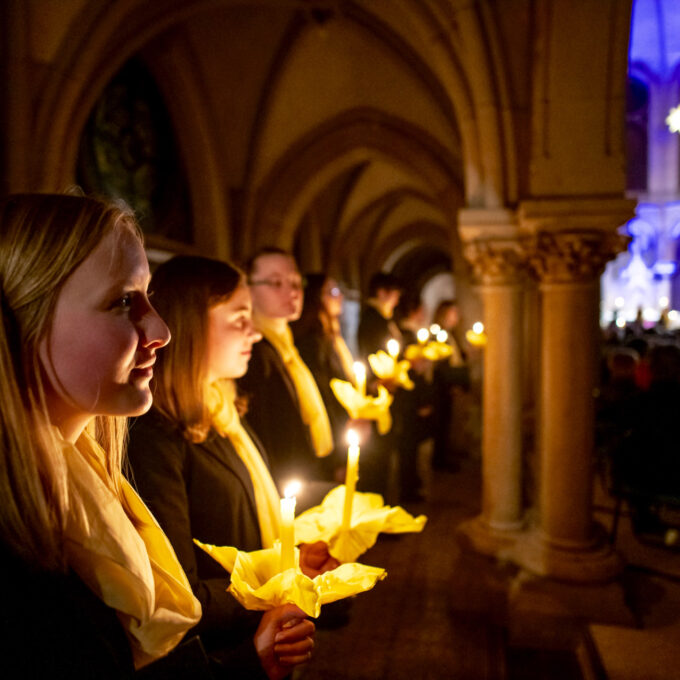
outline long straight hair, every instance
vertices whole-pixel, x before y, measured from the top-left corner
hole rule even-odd
[[[39,347],[49,336],[57,300],[65,281],[108,234],[126,230],[141,237],[132,212],[124,206],[96,199],[64,194],[19,194],[8,197],[0,206],[0,304],[2,315],[0,326],[0,481],[0,539],[9,551],[34,567],[45,569],[64,569],[65,559],[61,534],[74,502],[69,496],[67,472],[60,444],[50,423],[45,396],[46,377],[39,355]],[[126,511],[131,514],[121,490],[121,469],[126,428],[126,418],[96,416],[87,427],[107,453],[106,465],[114,490]]]
[[[172,342],[158,355],[154,370],[154,409],[176,424],[186,439],[193,442],[204,441],[210,429],[210,415],[205,403],[207,372],[206,364],[209,309],[215,305],[228,300],[245,280],[243,273],[226,262],[198,256],[177,256],[159,266],[152,278],[150,286],[154,306],[172,332]]]

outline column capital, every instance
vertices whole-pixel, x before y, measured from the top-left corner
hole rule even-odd
[[[578,231],[543,232],[527,238],[526,242],[529,253],[528,258],[531,267],[542,283],[591,282],[597,279],[603,272],[607,262],[626,248],[630,237],[614,232],[607,232],[595,230],[582,230]]]
[[[480,238],[463,244],[463,251],[465,258],[471,265],[474,277],[483,284],[491,285],[496,284],[510,284],[519,282],[523,276],[526,268],[526,258],[522,243],[516,239]]]
[[[526,260],[521,242],[516,210],[505,208],[484,209],[480,208],[467,208],[459,211],[458,219],[460,236],[463,246],[463,254],[471,266],[474,277],[483,284],[509,284],[519,281],[524,272]]]
[[[519,205],[518,212],[519,228],[527,248],[530,266],[543,283],[588,282],[594,281],[601,275],[607,262],[626,248],[629,237],[619,233],[618,229],[634,216],[636,201],[627,199],[605,198],[566,198],[524,201]]]

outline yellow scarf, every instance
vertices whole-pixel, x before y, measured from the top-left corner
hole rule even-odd
[[[88,433],[84,431],[75,445],[63,441],[62,448],[69,475],[69,491],[72,497],[71,508],[64,533],[66,552],[69,565],[95,594],[106,604],[115,609],[131,643],[135,667],[139,668],[168,653],[180,642],[186,631],[197,623],[201,616],[201,605],[194,596],[186,576],[168,540],[150,512],[129,484],[122,479],[122,491],[140,526],[135,528],[112,489],[112,482],[105,468],[105,452]]]
[[[254,321],[257,328],[279,353],[294,384],[300,405],[302,421],[309,427],[314,449],[317,457],[324,457],[330,454],[333,449],[333,442],[330,424],[324,404],[317,385],[311,372],[301,358],[294,344],[292,333],[287,323],[282,333],[269,318],[254,314]]]
[[[341,334],[337,332],[334,336],[334,347],[342,365],[346,380],[353,382],[355,378],[353,368],[354,359]]]
[[[234,403],[236,392],[234,383],[230,380],[221,380],[214,383],[208,388],[207,405],[212,417],[212,425],[220,435],[230,440],[248,471],[253,485],[262,544],[265,549],[273,547],[274,540],[279,538],[280,530],[280,501],[277,489],[269,471],[258,449],[242,425]]]

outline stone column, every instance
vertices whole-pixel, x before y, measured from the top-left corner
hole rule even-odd
[[[472,266],[483,304],[483,319],[488,340],[484,350],[482,408],[482,511],[480,516],[460,527],[461,534],[467,537],[474,549],[485,554],[496,555],[513,543],[523,521],[521,470],[522,464],[522,394],[521,390],[522,368],[522,288],[523,259],[513,214],[509,211],[479,211],[467,210],[462,212],[460,229],[464,242],[464,255]]]
[[[529,238],[532,265],[538,276],[541,296],[541,336],[538,420],[538,446],[540,458],[538,527],[522,546],[516,546],[517,562],[540,574],[576,582],[604,581],[614,577],[620,569],[620,561],[592,520],[592,493],[594,433],[594,389],[596,385],[599,350],[599,278],[607,261],[625,246],[626,240],[611,228],[582,229],[582,222],[589,217],[598,225],[624,223],[624,215],[603,215],[595,201],[575,206],[565,202],[543,208],[547,213],[535,214],[530,206],[524,211],[525,225],[535,232]]]

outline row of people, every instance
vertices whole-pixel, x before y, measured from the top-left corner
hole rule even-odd
[[[7,677],[127,678],[139,671],[148,677],[207,677],[217,676],[282,678],[310,657],[315,625],[294,605],[284,605],[241,624],[233,620],[250,617],[234,608],[223,590],[226,579],[204,572],[193,550],[182,541],[195,530],[181,526],[188,517],[199,528],[256,545],[267,545],[279,531],[271,506],[274,487],[258,447],[240,423],[229,388],[220,386],[244,370],[251,342],[258,336],[251,326],[247,288],[240,274],[232,269],[219,273],[215,291],[181,289],[173,301],[183,315],[191,307],[187,299],[208,295],[197,314],[201,326],[185,333],[185,353],[164,365],[165,399],[150,419],[166,417],[168,437],[183,464],[181,471],[157,448],[147,457],[143,443],[136,450],[134,475],[152,490],[156,473],[183,476],[157,506],[163,529],[122,474],[123,446],[127,416],[140,416],[151,407],[154,367],[171,334],[148,297],[149,269],[135,218],[121,206],[85,197],[43,194],[10,196],[0,207],[0,351],[3,367],[0,383],[2,447],[0,520],[2,571],[6,585],[0,629]],[[211,512],[220,499],[208,468],[209,449],[225,459],[221,471],[243,485],[221,515],[201,528],[201,512]],[[184,385],[170,386],[178,364],[192,364],[194,372]],[[329,556],[310,549],[306,565],[318,571]],[[195,631],[204,635],[208,657]]]
[[[329,377],[348,377],[352,358],[338,330],[342,296],[336,283],[324,275],[308,278],[307,311],[303,314],[303,281],[292,256],[278,249],[264,249],[249,262],[243,272],[226,263],[199,257],[177,257],[160,266],[151,280],[140,236],[132,215],[120,206],[76,196],[28,195],[10,197],[0,212],[3,324],[0,348],[10,369],[3,380],[3,485],[8,501],[1,512],[3,563],[9,581],[18,583],[3,619],[2,633],[22,678],[49,671],[57,677],[128,677],[141,667],[148,676],[168,674],[168,659],[199,652],[207,676],[282,678],[312,653],[314,626],[297,607],[286,605],[263,614],[244,611],[226,591],[229,580],[223,569],[194,545],[193,539],[248,551],[272,546],[279,534],[279,489],[289,477],[305,478],[306,506],[316,504],[338,479],[344,458],[344,431],[350,423],[327,388]],[[358,337],[366,353],[382,348],[390,337],[401,337],[390,316],[399,298],[398,285],[376,276]],[[372,433],[361,478],[364,489],[385,492],[387,459],[396,441],[409,442],[410,403],[398,394],[394,432],[389,438]],[[338,566],[323,543],[301,546],[301,569],[311,577]],[[30,630],[39,608],[47,654],[29,654]],[[121,473],[126,416],[137,416],[129,431],[130,484]],[[176,647],[194,634],[200,643]]]

